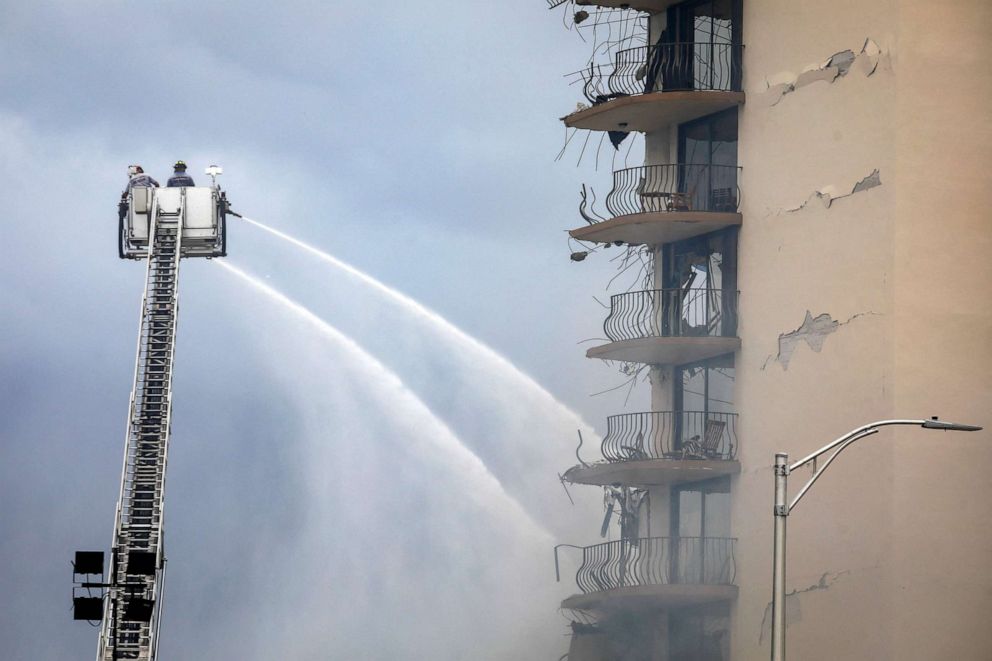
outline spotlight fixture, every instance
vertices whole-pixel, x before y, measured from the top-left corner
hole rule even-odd
[[[100,551],[76,551],[73,563],[73,568],[74,574],[91,575],[102,575],[104,571],[104,552]]]
[[[103,599],[100,597],[73,597],[73,620],[101,621],[103,614]]]

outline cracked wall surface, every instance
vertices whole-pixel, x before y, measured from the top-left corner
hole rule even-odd
[[[739,113],[742,229],[739,236],[740,350],[736,355],[734,406],[739,409],[740,473],[732,484],[732,530],[741,540],[736,551],[738,598],[733,617],[733,658],[768,659],[769,639],[765,614],[771,584],[771,463],[777,450],[799,457],[863,422],[930,410],[961,421],[988,420],[992,393],[990,233],[986,203],[992,171],[981,165],[992,148],[992,130],[985,118],[992,87],[988,66],[992,1],[963,0],[937,5],[928,2],[828,3],[761,0],[744,4],[746,102]],[[968,449],[942,452],[929,433],[899,428],[851,451],[816,488],[790,527],[790,592],[816,585],[823,571],[853,570],[826,590],[802,592],[788,598],[790,653],[807,660],[987,658],[992,645],[992,629],[981,624],[992,605],[992,574],[975,571],[992,538],[978,503],[992,502],[992,484],[983,468],[992,463],[989,431],[954,438]],[[876,60],[861,55],[868,36],[879,46]],[[971,265],[967,278],[947,278],[963,264]],[[842,325],[850,316],[868,311],[880,314]]]
[[[790,361],[799,344],[804,343],[812,350],[817,353],[821,352],[827,336],[837,331],[839,327],[846,325],[858,318],[867,315],[875,315],[879,313],[869,312],[859,313],[842,322],[832,318],[829,313],[823,313],[814,317],[808,309],[804,321],[797,329],[779,335],[777,355],[768,357],[761,369],[765,369],[770,361],[774,360],[782,365],[783,370],[787,370]]]
[[[817,583],[801,589],[796,589],[786,594],[785,606],[786,614],[786,620],[788,624],[795,624],[801,621],[802,616],[800,595],[816,591],[828,590],[840,577],[851,572],[845,570],[840,572],[824,572]],[[771,619],[772,603],[769,601],[766,607],[758,639],[759,645],[763,642],[766,636],[770,636],[771,630]]]
[[[849,49],[840,51],[821,62],[810,65],[798,74],[790,72],[781,72],[765,79],[766,88],[759,96],[767,106],[774,106],[781,102],[784,97],[800,89],[816,82],[832,83],[845,76],[854,68],[866,77],[872,76],[877,70],[881,60],[889,61],[889,53],[884,53],[874,40],[867,38],[858,54]]]
[[[817,200],[823,203],[825,208],[830,208],[834,201],[877,187],[882,185],[880,171],[876,168],[868,175],[859,180],[852,185],[840,187],[832,185],[825,186],[815,191],[804,201],[798,205],[785,210],[789,212],[796,212],[802,210],[811,202]]]

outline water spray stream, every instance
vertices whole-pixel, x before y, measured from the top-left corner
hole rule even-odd
[[[417,435],[430,439],[438,447],[433,450],[433,455],[449,463],[449,468],[464,480],[467,490],[486,506],[491,507],[494,499],[505,504],[508,513],[544,537],[551,537],[550,533],[533,519],[517,500],[507,493],[500,482],[478,457],[464,445],[447,425],[432,412],[402,381],[398,376],[349,337],[332,326],[305,307],[246,272],[224,261],[213,261],[218,265],[306,322],[346,351],[369,375],[369,380],[378,388],[387,390],[406,420],[409,430],[424,430]]]
[[[500,372],[513,378],[531,396],[535,396],[556,407],[570,418],[573,424],[593,435],[593,427],[583,420],[580,415],[559,401],[531,377],[522,371],[502,355],[456,326],[442,316],[408,296],[349,264],[305,242],[253,219],[243,217],[244,221],[289,243],[311,254],[361,281],[397,304],[406,311],[426,321],[440,332],[443,338],[483,360]]]

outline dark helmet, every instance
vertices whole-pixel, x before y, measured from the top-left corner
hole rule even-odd
[[[188,168],[185,162],[181,160],[180,160],[176,162],[174,166],[174,170],[179,171],[184,171]]]

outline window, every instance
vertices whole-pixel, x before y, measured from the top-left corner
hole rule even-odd
[[[710,336],[732,336],[736,335],[737,289],[736,257],[737,251],[737,229],[733,227],[683,241],[666,244],[663,255],[663,288],[680,291],[678,296],[669,297],[674,309],[665,311],[664,319],[673,327],[667,331],[676,335],[675,323],[689,329],[700,329]],[[682,335],[691,333],[677,332]]]
[[[736,419],[733,401],[735,375],[733,354],[725,354],[715,358],[676,367],[673,402],[676,413],[674,417],[673,446],[676,451],[686,450],[694,452],[693,457],[712,459],[732,459],[736,450]]]
[[[687,484],[675,485],[672,492],[672,502],[671,537],[730,537],[730,478],[724,477],[716,479]]]
[[[731,584],[734,579],[733,543],[730,539],[730,478],[720,478],[697,483],[677,485],[671,492],[671,521],[670,578],[673,583],[694,584]]]
[[[727,110],[682,124],[678,128],[678,156],[680,167],[680,191],[688,196],[690,209],[719,212],[735,212],[738,204],[737,167],[738,123],[737,108]]]
[[[740,43],[741,5],[739,0],[692,0],[669,7],[667,17],[667,27],[662,40],[684,45],[676,48],[686,51],[680,56],[689,64],[686,68],[679,68],[685,79],[679,82],[683,89],[718,90],[739,90],[741,82],[740,75]]]
[[[675,385],[675,406],[677,411],[697,411],[706,414],[714,413],[723,414],[735,413],[733,399],[735,375],[733,354],[726,354],[715,358],[677,367]]]

